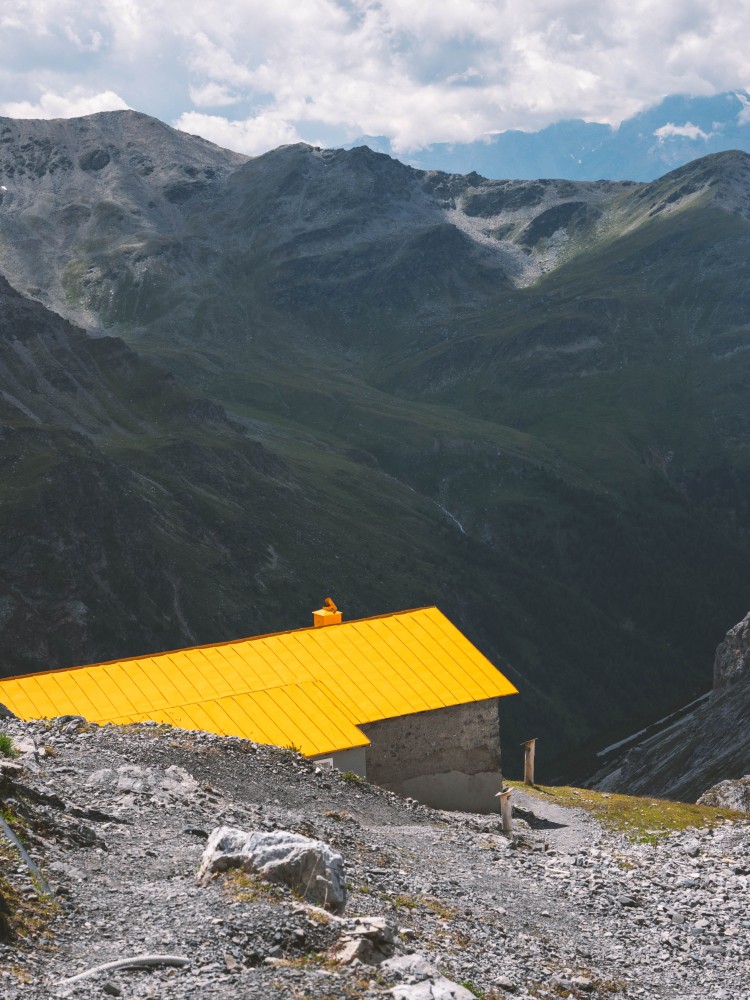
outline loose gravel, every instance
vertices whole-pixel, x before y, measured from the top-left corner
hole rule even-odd
[[[399,977],[359,962],[341,966],[329,957],[347,923],[297,900],[288,889],[231,872],[199,885],[195,877],[209,833],[220,824],[247,830],[288,830],[326,841],[345,858],[349,888],[346,916],[381,915],[395,927],[398,952],[420,952],[447,977],[480,998],[623,997],[681,1000],[746,1000],[750,995],[750,826],[739,823],[675,834],[653,844],[635,843],[603,829],[589,815],[562,808],[550,817],[533,798],[522,801],[512,840],[501,835],[499,817],[435,811],[347,776],[321,769],[293,753],[240,740],[152,725],[96,727],[73,718],[46,723],[1,722],[23,752],[20,772],[9,766],[2,784],[5,815],[22,818],[27,848],[55,894],[56,906],[45,931],[0,947],[0,997],[39,1000],[117,996],[132,998],[297,998],[301,1000],[389,996]],[[184,966],[115,969],[72,983],[63,983],[92,967],[140,955],[164,955],[189,960]],[[38,891],[21,858],[5,876],[28,897]]]

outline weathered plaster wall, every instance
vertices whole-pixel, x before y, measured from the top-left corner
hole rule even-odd
[[[500,810],[495,796],[502,786],[498,698],[388,719],[359,726],[372,742],[366,749],[367,777],[369,781],[438,808],[491,812]]]

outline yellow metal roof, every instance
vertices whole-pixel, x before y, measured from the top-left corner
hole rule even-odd
[[[0,680],[0,701],[21,718],[44,718],[77,713],[94,722],[126,723],[150,720],[283,746],[292,745],[311,756],[364,745],[370,742],[356,725],[402,715],[517,693],[516,689],[437,608],[431,607],[321,627],[248,638],[231,642]]]

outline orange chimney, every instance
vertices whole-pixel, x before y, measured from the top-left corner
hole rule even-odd
[[[326,597],[322,608],[313,612],[313,622],[315,627],[319,627],[342,623],[342,614],[330,597]]]

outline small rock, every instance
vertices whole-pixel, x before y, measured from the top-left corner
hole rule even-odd
[[[572,978],[571,982],[573,987],[582,991],[587,992],[593,990],[593,982],[585,976],[577,976]]]

